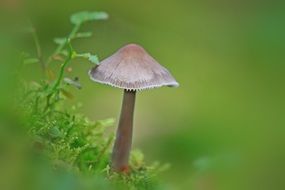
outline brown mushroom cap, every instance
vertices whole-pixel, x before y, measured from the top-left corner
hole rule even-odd
[[[144,50],[141,46],[134,44],[129,44],[119,49],[116,53],[102,61],[99,65],[90,70],[89,75],[92,80],[104,84],[111,85],[111,86],[128,90],[141,90],[159,87],[165,86],[174,87],[180,86],[179,85],[167,69],[162,66]]]

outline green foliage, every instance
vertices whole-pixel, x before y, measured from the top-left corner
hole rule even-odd
[[[76,24],[74,25],[78,25],[88,21],[104,20],[108,19],[108,14],[104,12],[90,12],[84,11],[82,12],[77,13],[73,15],[72,15],[70,19],[71,23]]]
[[[55,43],[59,45],[64,45],[67,39],[65,38],[55,38],[54,40],[54,44]]]
[[[99,59],[97,55],[93,55],[89,53],[80,54],[76,54],[75,52],[74,57],[82,58],[80,57],[88,59],[91,63],[96,64],[98,65],[99,63]]]
[[[92,63],[99,64],[98,56],[90,53],[77,53],[71,43],[73,39],[85,37],[90,37],[92,33],[79,33],[80,26],[83,22],[106,19],[108,14],[101,12],[82,12],[71,16],[71,22],[75,25],[72,31],[68,36],[54,40],[58,46],[53,54],[46,60],[42,59],[41,53],[38,53],[38,58],[31,58],[25,54],[22,58],[23,64],[30,63],[39,63],[45,74],[45,78],[39,82],[21,82],[20,93],[17,104],[25,119],[23,124],[31,140],[36,156],[44,159],[48,158],[48,165],[52,170],[51,174],[46,174],[52,181],[55,188],[59,189],[63,182],[68,176],[72,176],[67,183],[72,184],[76,183],[78,189],[127,189],[150,190],[160,188],[155,179],[156,174],[162,171],[168,167],[167,165],[161,166],[158,162],[148,167],[144,162],[144,155],[138,150],[132,152],[130,164],[130,173],[126,174],[120,174],[112,172],[109,165],[110,159],[111,148],[114,138],[113,130],[114,120],[113,118],[96,121],[92,121],[83,115],[77,112],[77,108],[80,107],[80,103],[70,108],[66,107],[65,100],[74,97],[69,91],[69,85],[81,90],[81,85],[77,78],[73,79],[64,77],[66,68],[72,59],[79,58],[87,59]],[[49,66],[51,62],[61,62],[58,75],[54,80],[49,76],[49,72],[53,73]],[[33,34],[37,46],[38,52],[42,52],[35,33]],[[51,176],[57,175],[56,179]],[[38,177],[41,175],[38,171]]]

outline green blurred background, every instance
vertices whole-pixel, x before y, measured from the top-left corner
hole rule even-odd
[[[73,44],[78,51],[97,53],[102,60],[127,43],[137,43],[141,45],[164,66],[169,69],[180,84],[180,88],[163,88],[139,92],[137,99],[134,138],[134,148],[142,149],[148,162],[157,161],[171,164],[171,169],[161,175],[162,181],[174,189],[193,189],[197,190],[228,189],[284,189],[285,169],[284,137],[285,133],[284,99],[285,49],[285,4],[281,1],[244,1],[204,0],[200,1],[184,0],[162,0],[148,1],[126,0],[122,1],[114,0],[87,0],[75,1],[65,0],[57,1],[29,0],[19,5],[28,13],[38,31],[40,41],[45,52],[51,52],[54,47],[52,39],[66,35],[72,27],[68,19],[72,13],[84,10],[92,11],[97,10],[109,12],[110,17],[108,21],[89,24],[82,29],[94,31],[94,35],[91,39],[81,40]],[[82,102],[81,112],[95,120],[112,117],[117,118],[120,110],[122,95],[121,90],[94,83],[89,80],[87,73],[91,65],[79,60],[72,63],[72,76],[78,76],[83,86],[82,90],[73,92],[76,98],[70,101],[71,105],[76,102]],[[40,78],[40,69],[31,65],[25,69],[30,79]]]

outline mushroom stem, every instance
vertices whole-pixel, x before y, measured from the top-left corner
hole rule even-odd
[[[135,102],[136,91],[130,91],[124,90],[124,94],[122,106],[121,111],[120,119],[117,131],[115,143],[113,148],[112,159],[112,167],[113,171],[120,172],[127,172],[128,170],[128,166],[129,158],[132,142],[133,119],[134,112]]]

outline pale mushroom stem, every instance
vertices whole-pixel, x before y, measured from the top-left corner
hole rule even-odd
[[[130,153],[132,142],[133,120],[135,101],[136,91],[130,91],[124,90],[124,94],[122,106],[121,111],[120,119],[117,131],[115,143],[113,148],[112,159],[112,167],[113,171],[120,172],[127,172],[128,170],[128,165]]]

